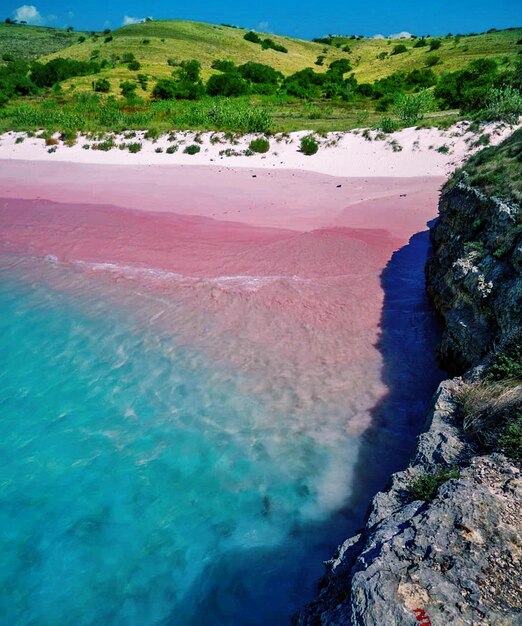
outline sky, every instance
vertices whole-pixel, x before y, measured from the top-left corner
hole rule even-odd
[[[522,26],[522,0],[389,0],[265,0],[261,2],[250,2],[246,0],[162,0],[145,2],[140,0],[92,0],[86,1],[62,0],[34,0],[34,4],[24,4],[20,1],[2,0],[0,19],[13,18],[33,23],[58,27],[72,26],[77,30],[100,30],[106,28],[114,29],[149,16],[155,19],[187,19],[206,22],[232,24],[261,31],[307,39],[333,34],[373,36],[377,34],[386,36],[403,32],[421,35],[438,35],[452,33],[482,32],[489,29]]]

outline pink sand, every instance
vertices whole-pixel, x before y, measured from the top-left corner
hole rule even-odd
[[[370,410],[387,391],[381,380],[382,359],[377,346],[383,301],[381,273],[393,253],[435,216],[438,191],[443,181],[441,177],[403,178],[346,178],[287,170],[270,171],[189,166],[155,167],[12,161],[0,162],[0,253],[52,258],[80,272],[91,284],[119,283],[127,292],[156,298],[144,316],[171,327],[190,344],[198,346],[217,362],[229,363],[247,373],[265,372],[254,392],[271,390],[285,411],[306,405],[310,410],[326,410],[347,421],[349,432],[363,431],[370,421]],[[56,288],[76,289],[78,284],[60,282],[59,273],[53,278]],[[355,386],[359,393],[350,395],[347,391]]]
[[[304,231],[331,226],[384,229],[396,235],[405,237],[424,228],[427,219],[434,216],[434,209],[444,177],[384,177],[348,178],[315,173],[281,169],[276,171],[236,169],[200,166],[131,166],[3,160],[0,164],[0,195],[4,197],[51,200],[56,202],[111,205],[147,211],[203,216],[225,221],[235,221],[246,224]]]

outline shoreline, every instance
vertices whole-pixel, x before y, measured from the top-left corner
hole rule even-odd
[[[210,166],[220,168],[287,170],[316,173],[336,177],[400,177],[447,176],[472,154],[486,145],[496,145],[512,132],[513,128],[499,124],[490,124],[483,127],[480,135],[469,131],[469,122],[459,122],[445,131],[434,128],[408,128],[388,134],[369,129],[329,133],[322,137],[315,134],[319,147],[317,154],[308,157],[299,151],[300,139],[311,133],[304,131],[270,136],[270,150],[265,154],[244,155],[250,143],[257,135],[231,136],[221,132],[172,131],[176,138],[172,142],[167,135],[147,140],[144,131],[133,131],[130,139],[125,137],[129,133],[106,133],[102,141],[80,135],[73,146],[67,146],[59,138],[59,132],[52,136],[52,145],[47,146],[44,138],[28,137],[26,133],[11,131],[0,135],[0,159],[46,162],[63,162],[104,165],[165,166]],[[109,138],[115,146],[106,151],[92,148]],[[141,143],[141,150],[135,154],[118,147]],[[184,153],[184,149],[196,144],[201,151],[193,155]],[[487,136],[488,144],[477,144],[477,138]],[[171,146],[177,146],[173,154],[165,152]]]
[[[137,155],[115,149],[109,153],[60,146],[56,153],[47,153],[39,139],[16,144],[14,135],[9,138],[15,157],[5,159],[5,146],[0,146],[0,246],[56,259],[57,269],[50,274],[58,289],[78,288],[76,280],[62,284],[60,263],[76,264],[83,279],[94,283],[139,288],[146,282],[151,294],[174,293],[189,314],[180,317],[178,330],[182,336],[199,342],[207,354],[241,371],[266,371],[263,392],[281,386],[276,402],[282,413],[326,406],[351,436],[367,438],[368,458],[382,457],[384,463],[368,478],[365,498],[355,499],[362,520],[367,502],[395,468],[406,466],[411,439],[419,431],[422,408],[406,401],[402,416],[394,403],[381,405],[393,385],[401,400],[403,385],[416,394],[434,357],[428,345],[417,345],[420,360],[412,369],[410,379],[401,379],[407,359],[398,367],[395,359],[384,361],[417,342],[428,340],[422,326],[433,311],[412,304],[405,289],[392,301],[394,316],[404,327],[389,326],[386,353],[381,352],[386,292],[381,278],[393,255],[404,275],[401,258],[412,235],[426,230],[426,223],[435,217],[439,189],[454,161],[430,148],[416,152],[387,150],[383,141],[369,141],[355,134],[356,143],[374,148],[379,157],[342,162],[343,145],[321,149],[317,156],[305,157],[296,153],[296,145],[288,144],[288,159],[278,166],[261,157],[229,157],[215,164],[205,152],[198,164],[192,155],[155,153],[153,142]],[[368,386],[369,373],[373,384],[357,405],[350,406],[350,384]],[[177,155],[188,162],[160,166],[153,160]],[[423,176],[413,175],[443,158],[445,167]],[[389,158],[401,159],[387,176],[381,175]],[[294,397],[286,392],[286,379],[302,391]],[[424,285],[423,271],[415,267],[416,285]],[[338,483],[347,490],[351,484],[345,471]],[[383,380],[383,365],[398,379]],[[172,274],[150,278],[155,268]],[[289,156],[296,154],[309,169],[304,169]],[[463,151],[467,144],[463,136],[454,139]],[[314,168],[332,165],[332,172],[317,172]],[[135,268],[150,269],[152,273],[134,273]],[[321,495],[328,501],[330,484]],[[71,155],[89,159],[73,161]],[[371,427],[384,426],[378,434]],[[258,281],[262,276],[276,280]]]

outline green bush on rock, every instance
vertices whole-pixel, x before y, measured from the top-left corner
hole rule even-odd
[[[416,500],[431,501],[436,497],[439,487],[450,479],[455,479],[460,477],[460,470],[456,467],[448,467],[434,473],[422,475],[412,480],[408,488],[409,494],[413,502]]]

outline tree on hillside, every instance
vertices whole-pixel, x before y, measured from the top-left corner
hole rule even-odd
[[[224,73],[212,75],[207,82],[207,93],[212,96],[223,96],[227,97],[238,96],[246,94],[249,92],[249,83],[236,73]]]

